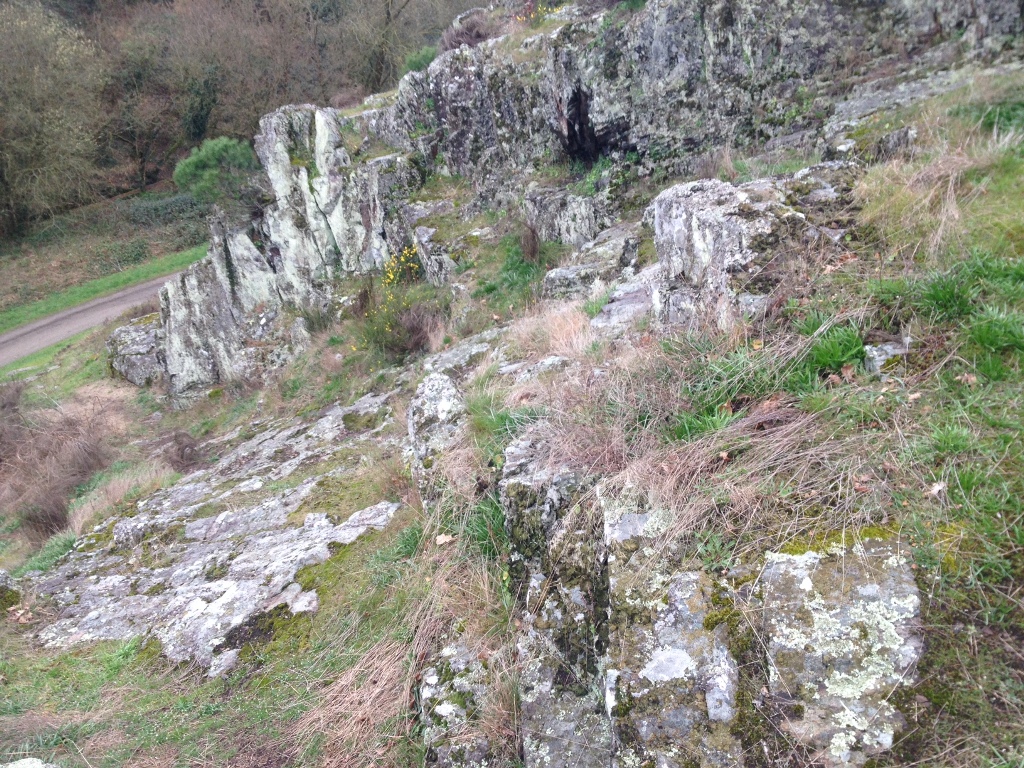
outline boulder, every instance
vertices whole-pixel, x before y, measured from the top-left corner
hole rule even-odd
[[[636,264],[639,241],[632,226],[617,226],[605,230],[596,238],[580,247],[571,264],[551,270],[545,275],[542,286],[543,295],[550,298],[586,298],[594,295],[604,289],[623,274],[623,272]]]
[[[106,342],[111,369],[127,381],[139,387],[146,387],[161,383],[163,379],[164,370],[160,357],[161,346],[159,341],[160,327],[160,317],[158,312],[132,321],[128,325],[116,328]]]
[[[408,435],[411,451],[417,467],[430,468],[436,455],[456,440],[466,409],[463,395],[450,377],[441,373],[430,373],[419,385],[408,409]]]
[[[734,274],[758,270],[757,260],[784,237],[792,223],[802,227],[804,219],[798,212],[784,203],[785,198],[779,190],[765,184],[735,186],[719,180],[707,179],[671,187],[658,195],[654,202],[655,241],[664,282],[656,301],[663,321],[693,330],[708,327],[727,333],[735,329],[743,314],[734,284]]]
[[[769,669],[768,686],[772,696],[799,703],[801,710],[783,724],[790,737],[816,751],[815,758],[827,766],[861,765],[871,756],[891,747],[906,722],[893,703],[893,692],[914,682],[914,671],[922,650],[919,622],[920,600],[908,554],[898,540],[865,539],[850,546],[838,545],[801,554],[768,553],[759,581],[763,590],[763,618]]]

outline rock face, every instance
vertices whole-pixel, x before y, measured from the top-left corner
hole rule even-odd
[[[795,555],[766,553],[763,567],[736,581],[678,567],[671,538],[672,511],[649,507],[635,490],[614,493],[547,464],[544,445],[529,433],[508,447],[500,495],[513,550],[511,568],[524,611],[524,634],[520,641],[523,744],[525,765],[698,766],[720,768],[743,765],[745,734],[736,728],[741,707],[752,707],[749,697],[740,701],[740,662],[733,649],[762,644],[767,656],[744,657],[747,690],[762,690],[762,715],[828,766],[859,765],[868,757],[891,746],[904,721],[889,701],[896,687],[911,683],[921,649],[916,627],[919,600],[913,574],[897,540],[872,540]]]
[[[904,726],[903,718],[890,701],[895,689],[913,680],[914,668],[922,650],[917,627],[920,599],[907,558],[894,542],[867,540],[851,547],[794,555],[769,553],[761,577],[771,694],[801,702],[804,716],[786,722],[786,730],[800,742],[818,750],[816,757],[829,767],[863,763],[866,758],[892,746],[895,736]]]
[[[832,162],[801,170],[789,178],[762,179],[737,186],[711,178],[672,187],[659,194],[653,204],[655,242],[662,271],[660,284],[653,293],[653,306],[661,321],[694,331],[711,328],[728,334],[745,319],[761,317],[768,308],[772,290],[783,280],[788,252],[819,239],[834,241],[842,234],[835,217],[859,173],[857,164]]]
[[[38,633],[44,645],[60,647],[98,640],[125,640],[137,636],[158,638],[164,654],[173,661],[195,661],[218,675],[231,667],[252,623],[278,609],[289,615],[318,609],[317,593],[303,588],[295,579],[302,568],[325,561],[336,547],[349,544],[368,532],[385,528],[401,505],[384,501],[338,520],[320,511],[302,514],[303,503],[316,492],[319,484],[353,470],[351,466],[309,474],[309,470],[334,456],[365,449],[367,411],[386,412],[385,397],[368,397],[348,408],[334,407],[313,424],[297,422],[271,425],[224,455],[213,467],[196,471],[174,485],[139,501],[135,515],[108,520],[87,537],[60,567],[30,582],[37,594],[51,597],[60,610],[58,618]],[[298,473],[309,475],[304,480],[291,480]]]
[[[340,274],[378,270],[392,254],[414,247],[432,283],[444,283],[454,262],[405,202],[430,173],[458,174],[472,181],[478,198],[467,210],[513,208],[544,238],[581,246],[615,223],[618,205],[603,174],[591,194],[539,186],[532,175],[551,163],[583,163],[634,156],[637,172],[688,172],[705,152],[728,141],[738,144],[816,136],[834,106],[831,82],[846,76],[851,62],[892,61],[896,48],[908,58],[926,54],[935,69],[961,55],[997,50],[1006,37],[1021,31],[1021,8],[1017,0],[951,0],[938,6],[926,0],[864,4],[811,0],[772,5],[745,0],[710,10],[699,0],[652,0],[640,11],[619,17],[614,9],[590,15],[571,7],[549,16],[557,28],[527,37],[508,36],[441,54],[425,71],[407,74],[393,97],[370,99],[366,111],[353,116],[311,106],[286,106],[264,117],[255,144],[275,200],[240,231],[214,226],[209,257],[169,286],[163,293],[158,353],[171,395],[179,401],[226,381],[254,376],[286,359],[304,340],[291,318],[305,310],[329,311],[332,280]],[[670,279],[690,284],[665,304],[670,318],[711,311],[722,326],[729,324],[723,304],[683,295],[721,281],[721,274],[696,275],[698,263],[678,252]],[[745,241],[774,226],[766,215],[742,232],[731,226],[731,242]],[[743,203],[744,191],[731,191],[719,218]],[[677,208],[700,192],[695,188],[671,195]],[[584,282],[602,277],[582,269]],[[830,136],[842,135],[838,122]]]

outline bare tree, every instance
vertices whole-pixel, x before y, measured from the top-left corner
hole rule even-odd
[[[27,221],[82,202],[92,195],[96,178],[96,136],[103,119],[100,97],[104,74],[100,51],[75,29],[37,3],[12,3],[0,6],[0,124],[0,234],[14,230]]]

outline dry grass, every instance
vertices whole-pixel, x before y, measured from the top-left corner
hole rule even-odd
[[[986,129],[981,122],[955,115],[955,106],[962,105],[962,93],[928,103],[913,117],[918,137],[910,157],[896,158],[872,168],[864,177],[854,192],[858,202],[863,205],[862,223],[878,229],[889,244],[898,246],[902,256],[909,260],[921,257],[933,259],[951,248],[965,246],[963,208],[986,194],[985,183],[973,183],[968,179],[982,177],[1006,156],[1008,150],[1021,146],[1024,136],[1013,130]],[[994,100],[999,88],[993,81],[978,80],[972,93],[972,100],[983,104],[985,92]]]
[[[296,735],[305,740],[325,735],[324,748],[326,756],[322,768],[357,768],[369,764],[382,764],[389,750],[387,738],[399,735],[404,731],[404,723],[396,722],[389,728],[389,722],[398,721],[408,705],[408,644],[389,639],[377,643],[327,688],[320,703],[304,715],[295,726]]]
[[[506,335],[510,355],[516,359],[534,362],[549,355],[556,355],[572,359],[581,359],[596,341],[587,316],[583,311],[579,303],[548,303],[540,305],[513,324]]]
[[[113,476],[70,508],[68,527],[78,536],[97,522],[104,513],[108,512],[130,496],[143,496],[167,485],[175,476],[175,472],[160,461],[153,461],[134,467],[123,473]]]
[[[69,501],[75,490],[106,465],[112,453],[105,440],[109,434],[109,423],[102,414],[76,413],[54,409],[25,410],[20,403],[21,391],[8,385],[0,399],[3,405],[0,411],[0,506],[16,513],[30,533],[40,540],[67,527]]]
[[[529,394],[532,404],[544,406],[549,417],[539,425],[538,439],[549,447],[548,463],[553,467],[571,467],[585,476],[602,477],[601,496],[618,504],[666,512],[669,522],[663,542],[694,541],[714,532],[736,542],[735,556],[754,554],[794,539],[868,524],[878,519],[888,497],[887,485],[868,470],[872,453],[862,437],[838,437],[827,421],[793,407],[793,399],[778,394],[755,401],[733,400],[721,426],[687,442],[671,438],[673,419],[690,408],[682,384],[686,377],[700,374],[656,344],[630,347],[618,359],[612,372],[585,361],[546,383],[532,382]],[[784,369],[807,349],[807,340],[779,340],[763,364]],[[505,402],[515,406],[524,401],[524,386],[510,391]]]

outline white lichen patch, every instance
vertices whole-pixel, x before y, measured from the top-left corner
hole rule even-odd
[[[864,541],[830,555],[810,552],[799,555],[768,553],[761,579],[764,591],[764,614],[768,640],[769,682],[773,694],[803,699],[804,716],[787,724],[790,731],[799,741],[824,750],[829,766],[861,762],[868,755],[890,747],[903,722],[901,714],[888,702],[894,689],[910,681],[922,647],[915,631],[920,602],[912,573],[895,542]]]

